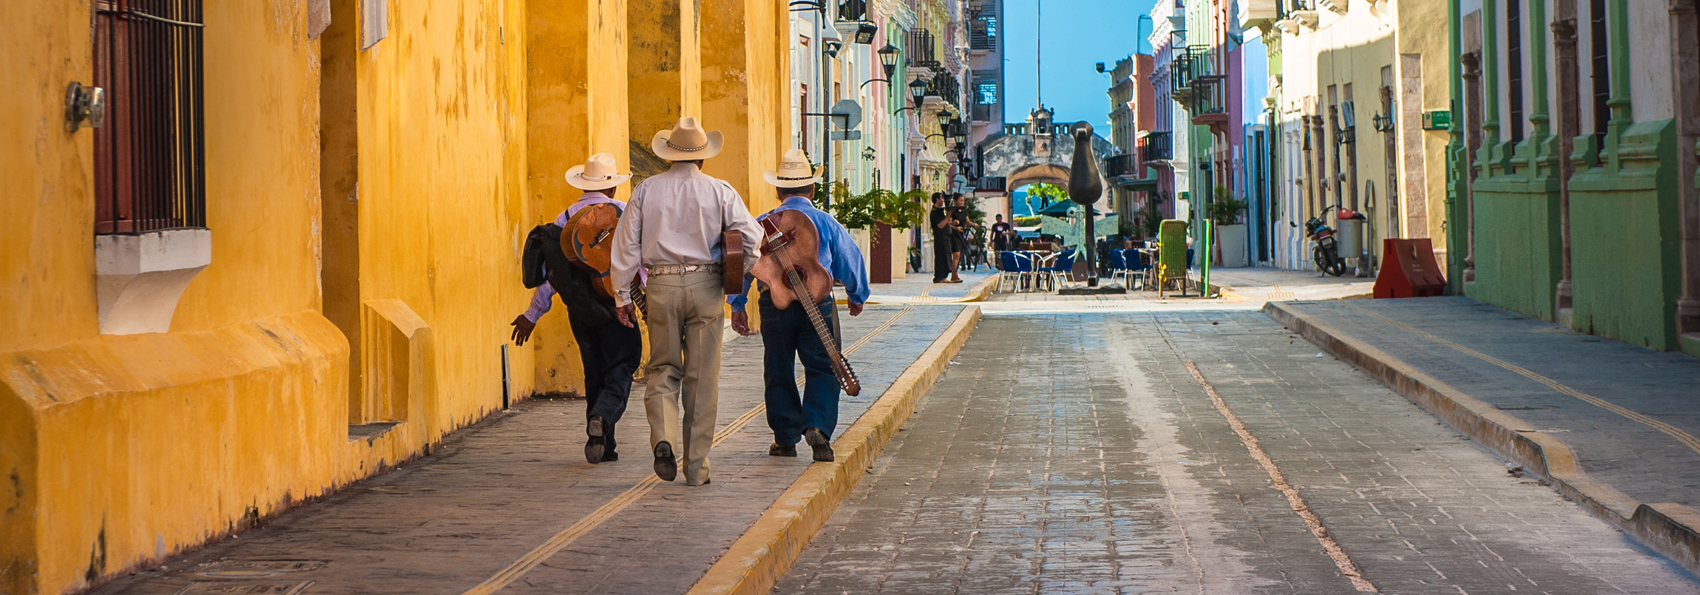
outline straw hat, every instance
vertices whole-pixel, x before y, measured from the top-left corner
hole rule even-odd
[[[651,143],[652,152],[662,159],[669,161],[694,161],[713,157],[722,149],[723,141],[721,133],[717,131],[707,132],[702,130],[697,119],[693,117],[682,117],[673,129],[656,132]]]
[[[571,186],[588,191],[606,190],[622,184],[631,178],[631,174],[619,174],[614,156],[607,153],[600,153],[590,156],[585,164],[571,167],[565,173],[566,180]]]
[[[821,170],[817,168],[811,169],[805,153],[799,149],[790,149],[785,153],[778,170],[765,170],[764,179],[770,184],[780,188],[796,188],[809,186],[818,183],[821,179]]]

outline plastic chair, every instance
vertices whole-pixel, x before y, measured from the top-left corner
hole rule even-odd
[[[1118,277],[1122,279],[1125,286],[1128,270],[1126,257],[1122,249],[1108,249],[1108,256],[1109,282],[1114,283]]]
[[[1149,266],[1145,261],[1143,254],[1139,249],[1126,249],[1122,251],[1123,253],[1123,260],[1125,267],[1123,275],[1124,282],[1139,279],[1141,287],[1145,286],[1144,279],[1145,272],[1149,270]]]
[[[1036,274],[1041,276],[1046,282],[1046,291],[1053,291],[1058,288],[1057,279],[1058,275],[1066,276],[1072,273],[1078,250],[1068,250],[1059,254],[1052,265],[1039,268]]]
[[[1011,282],[1011,291],[1019,291],[1023,284],[1034,271],[1033,262],[1030,256],[1024,253],[1013,251],[998,252],[1001,271],[1000,270],[998,283],[994,290],[1002,292],[1003,283],[1007,280]]]

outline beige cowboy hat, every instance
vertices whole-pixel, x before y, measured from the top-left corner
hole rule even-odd
[[[614,156],[607,153],[598,153],[588,158],[586,164],[573,166],[566,171],[565,178],[568,184],[579,189],[590,191],[606,190],[622,184],[631,178],[631,174],[619,174]]]
[[[682,117],[673,129],[656,132],[651,143],[652,152],[662,159],[669,161],[694,161],[713,157],[722,149],[723,141],[721,133],[717,131],[704,132],[695,117]]]
[[[781,188],[796,188],[810,186],[821,181],[821,168],[811,168],[805,152],[800,149],[790,149],[785,153],[777,170],[766,170],[763,177],[769,184]]]

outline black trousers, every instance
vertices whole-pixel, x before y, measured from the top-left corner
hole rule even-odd
[[[615,426],[626,410],[635,371],[638,369],[642,352],[642,335],[637,328],[627,327],[614,320],[596,324],[585,322],[574,316],[569,308],[568,315],[574,336],[578,342],[586,380],[587,417],[598,416],[604,419],[606,452],[616,452]]]
[[[951,255],[956,251],[956,245],[952,237],[946,233],[938,233],[934,235],[935,261],[933,282],[937,283],[947,279],[952,272],[953,268],[951,261]]]

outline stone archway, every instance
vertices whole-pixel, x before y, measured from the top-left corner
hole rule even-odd
[[[1069,132],[1070,125],[1052,124],[1050,111],[1041,109],[1031,113],[1025,126],[1006,125],[1002,134],[980,144],[983,177],[1003,178],[1005,191],[1009,193],[1026,184],[1042,182],[1066,187],[1076,143]],[[1094,132],[1092,142],[1093,148],[1098,156],[1110,156],[1116,153],[1112,143]],[[1105,183],[1106,194],[1110,185]],[[1100,172],[1105,167],[1100,162]]]

